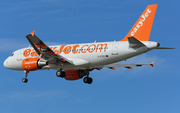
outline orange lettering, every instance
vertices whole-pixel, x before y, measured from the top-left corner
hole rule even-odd
[[[72,51],[70,51],[72,47],[70,46],[68,46],[64,48],[64,53],[66,54],[68,54]]]
[[[64,50],[62,49],[67,45],[62,45],[59,50],[60,51],[56,53],[60,54],[62,54],[60,53]]]
[[[32,58],[33,56],[37,56],[38,55],[34,49],[33,49],[31,54]]]
[[[89,46],[87,45],[85,45],[81,47],[81,51],[82,53],[86,53],[87,52],[87,48],[86,50],[85,48],[83,52],[83,48],[86,46]]]
[[[101,47],[99,48],[101,53],[102,50],[104,45],[105,47],[104,48],[104,52],[106,52],[107,44],[98,44],[96,49],[96,53],[97,51],[99,46]]]
[[[73,48],[72,53],[75,54],[77,53],[76,49],[78,49],[76,48],[80,46],[78,45],[74,45]]]
[[[23,53],[24,58],[25,57],[28,57],[31,51],[31,49],[26,49]]]
[[[57,49],[56,48],[58,47],[54,47],[52,50],[57,54]],[[55,49],[56,49],[56,50],[55,51]]]
[[[96,45],[94,44],[90,45],[88,48],[88,52],[90,53],[94,52],[94,50],[95,47],[96,49]],[[91,46],[94,46],[94,48],[93,47],[92,49]],[[91,51],[90,49],[91,49],[93,50]]]
[[[107,46],[107,44],[97,44],[97,47],[96,44],[88,45],[83,45],[80,50],[80,48],[77,48],[81,46],[77,44],[78,45],[71,46],[61,45],[61,47],[60,47],[58,52],[57,47],[50,47],[54,52],[54,53],[49,51],[45,51],[47,52],[54,55],[58,54],[62,54],[60,53],[64,52],[64,54],[68,54],[72,51],[73,54],[80,53],[86,53],[88,51],[89,53],[93,53],[94,51],[97,52],[99,48],[100,51],[101,53],[103,48],[105,53],[106,52]],[[30,57],[37,56],[38,56],[37,51],[36,53],[35,49],[27,49],[23,52],[23,56],[25,57],[32,56]]]

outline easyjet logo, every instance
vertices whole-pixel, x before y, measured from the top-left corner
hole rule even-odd
[[[106,43],[104,44],[98,44],[84,45],[80,46],[79,44],[71,46],[63,45],[62,45],[59,47],[49,47],[57,54],[62,54],[60,53],[68,54],[73,53],[73,54],[88,53],[86,52],[90,53],[97,52],[102,52],[102,51],[106,52],[107,48],[107,44]],[[23,52],[23,56],[25,57],[29,57],[29,56],[33,57],[34,56],[38,56],[37,52],[33,49],[27,49]]]
[[[143,15],[141,16],[139,21],[131,33],[131,36],[134,36],[135,34],[142,25],[143,27],[143,22],[144,22],[151,12],[150,8],[149,10],[148,8],[145,14],[141,14]]]
[[[25,64],[34,64],[34,62],[25,62]]]

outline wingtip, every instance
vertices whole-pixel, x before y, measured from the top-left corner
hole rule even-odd
[[[36,30],[33,31],[29,34],[31,34],[33,37]]]
[[[150,64],[153,68],[154,66],[154,62],[156,61],[154,61]]]

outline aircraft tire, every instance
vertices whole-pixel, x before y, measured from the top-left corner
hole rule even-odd
[[[27,83],[28,81],[28,79],[27,78],[23,78],[22,81],[23,83]]]
[[[93,80],[92,78],[88,77],[84,77],[83,82],[86,83],[91,84]]]
[[[56,73],[56,76],[59,77],[64,78],[65,76],[65,72],[60,70],[59,69]]]
[[[93,80],[90,76],[88,79],[88,84],[90,84],[94,81]]]

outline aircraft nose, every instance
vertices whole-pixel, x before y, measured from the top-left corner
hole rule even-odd
[[[8,63],[7,59],[6,59],[3,64],[4,66],[4,67],[8,68]]]
[[[8,57],[4,62],[3,64],[5,68],[6,67],[8,69],[13,69],[13,66],[10,62]]]

